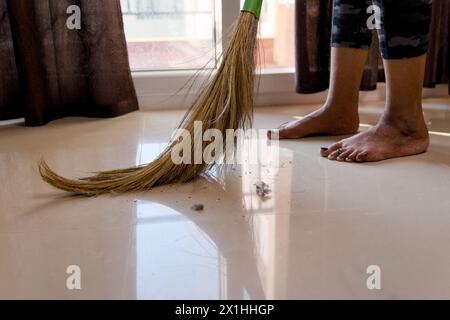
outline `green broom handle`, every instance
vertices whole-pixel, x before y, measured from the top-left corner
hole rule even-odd
[[[245,2],[241,11],[244,12],[249,12],[254,14],[257,19],[259,19],[260,18],[263,1],[264,0],[245,0]]]

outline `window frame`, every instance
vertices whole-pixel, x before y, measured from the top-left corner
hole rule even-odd
[[[142,110],[184,108],[188,108],[198,93],[198,91],[193,90],[189,92],[183,88],[188,82],[199,70],[168,70],[148,71],[134,70],[132,74],[141,108]],[[309,99],[301,98],[295,91],[294,68],[280,68],[266,69],[257,70],[258,91],[258,95],[256,99],[256,104],[261,105],[268,105],[291,104],[320,101],[323,95],[308,95]],[[216,41],[217,49],[220,52],[222,48],[226,46],[228,38],[226,34],[232,27],[240,13],[240,0],[214,0],[215,27],[215,37],[222,41]],[[200,84],[205,76],[200,75],[198,80]]]
[[[199,92],[194,90],[187,91],[184,87],[199,70],[168,70],[166,71],[132,71],[132,75],[141,110],[172,109],[184,109],[190,107]],[[255,98],[255,106],[297,105],[320,104],[326,100],[327,95],[326,91],[314,94],[296,94],[295,89],[295,68],[276,68],[270,69],[264,68],[257,71],[257,94]],[[226,31],[230,30],[240,13],[240,0],[214,0],[215,28],[215,39],[222,39],[216,42],[218,52],[227,45]],[[377,91],[361,92],[360,97],[361,102],[383,101],[386,97],[386,92],[385,84],[379,82]],[[424,89],[423,98],[436,98],[446,96],[447,85],[440,85],[433,89]],[[198,78],[200,84],[206,77],[201,74]]]

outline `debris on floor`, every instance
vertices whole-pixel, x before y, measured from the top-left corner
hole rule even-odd
[[[196,211],[203,211],[204,209],[204,205],[202,204],[194,204],[191,209],[191,210]]]
[[[262,181],[259,182],[255,184],[256,188],[256,192],[259,197],[264,200],[266,200],[270,198],[269,194],[270,196],[271,191],[268,184]]]

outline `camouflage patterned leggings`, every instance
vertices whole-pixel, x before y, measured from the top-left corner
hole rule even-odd
[[[372,11],[368,14],[367,9],[373,5],[381,9],[380,16],[378,34],[380,42],[381,52],[384,59],[400,59],[416,57],[427,53],[429,39],[428,39],[431,20],[432,0],[334,0],[334,5],[332,39],[332,47],[339,47],[367,49],[371,46],[373,27],[367,22],[375,22],[369,18],[373,15]]]

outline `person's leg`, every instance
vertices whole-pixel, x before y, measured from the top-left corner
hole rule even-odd
[[[380,32],[380,40],[386,73],[387,97],[385,112],[377,125],[369,130],[335,144],[328,149],[322,151],[322,156],[335,160],[353,162],[378,161],[390,158],[412,155],[425,152],[429,144],[429,138],[427,128],[423,116],[421,101],[428,41],[428,36],[431,14],[431,0],[377,0],[384,10],[383,23],[383,28]]]
[[[334,6],[332,40],[330,87],[327,100],[323,107],[300,120],[289,122],[274,130],[269,131],[269,139],[275,130],[278,131],[279,139],[296,139],[308,136],[321,134],[336,135],[355,134],[359,127],[358,107],[359,91],[365,64],[371,42],[372,33],[366,26],[367,17],[366,10],[371,0],[335,0]]]
[[[319,109],[299,120],[291,121],[280,126],[279,128],[269,131],[269,138],[271,138],[273,133],[277,130],[280,139],[297,139],[313,135],[344,135],[356,133],[359,127],[358,105],[359,95],[359,90],[362,78],[363,69],[368,55],[368,51],[359,49],[347,48],[332,48],[331,53],[331,72],[330,87],[326,103]]]
[[[357,135],[341,141],[333,145],[327,150],[322,151],[322,155],[332,160],[346,161],[353,162],[378,161],[390,158],[412,155],[425,152],[429,143],[428,133],[421,108],[421,97],[424,73],[425,55],[419,57],[402,60],[386,60],[385,65],[387,77],[388,96],[385,112],[377,125],[370,129]]]

